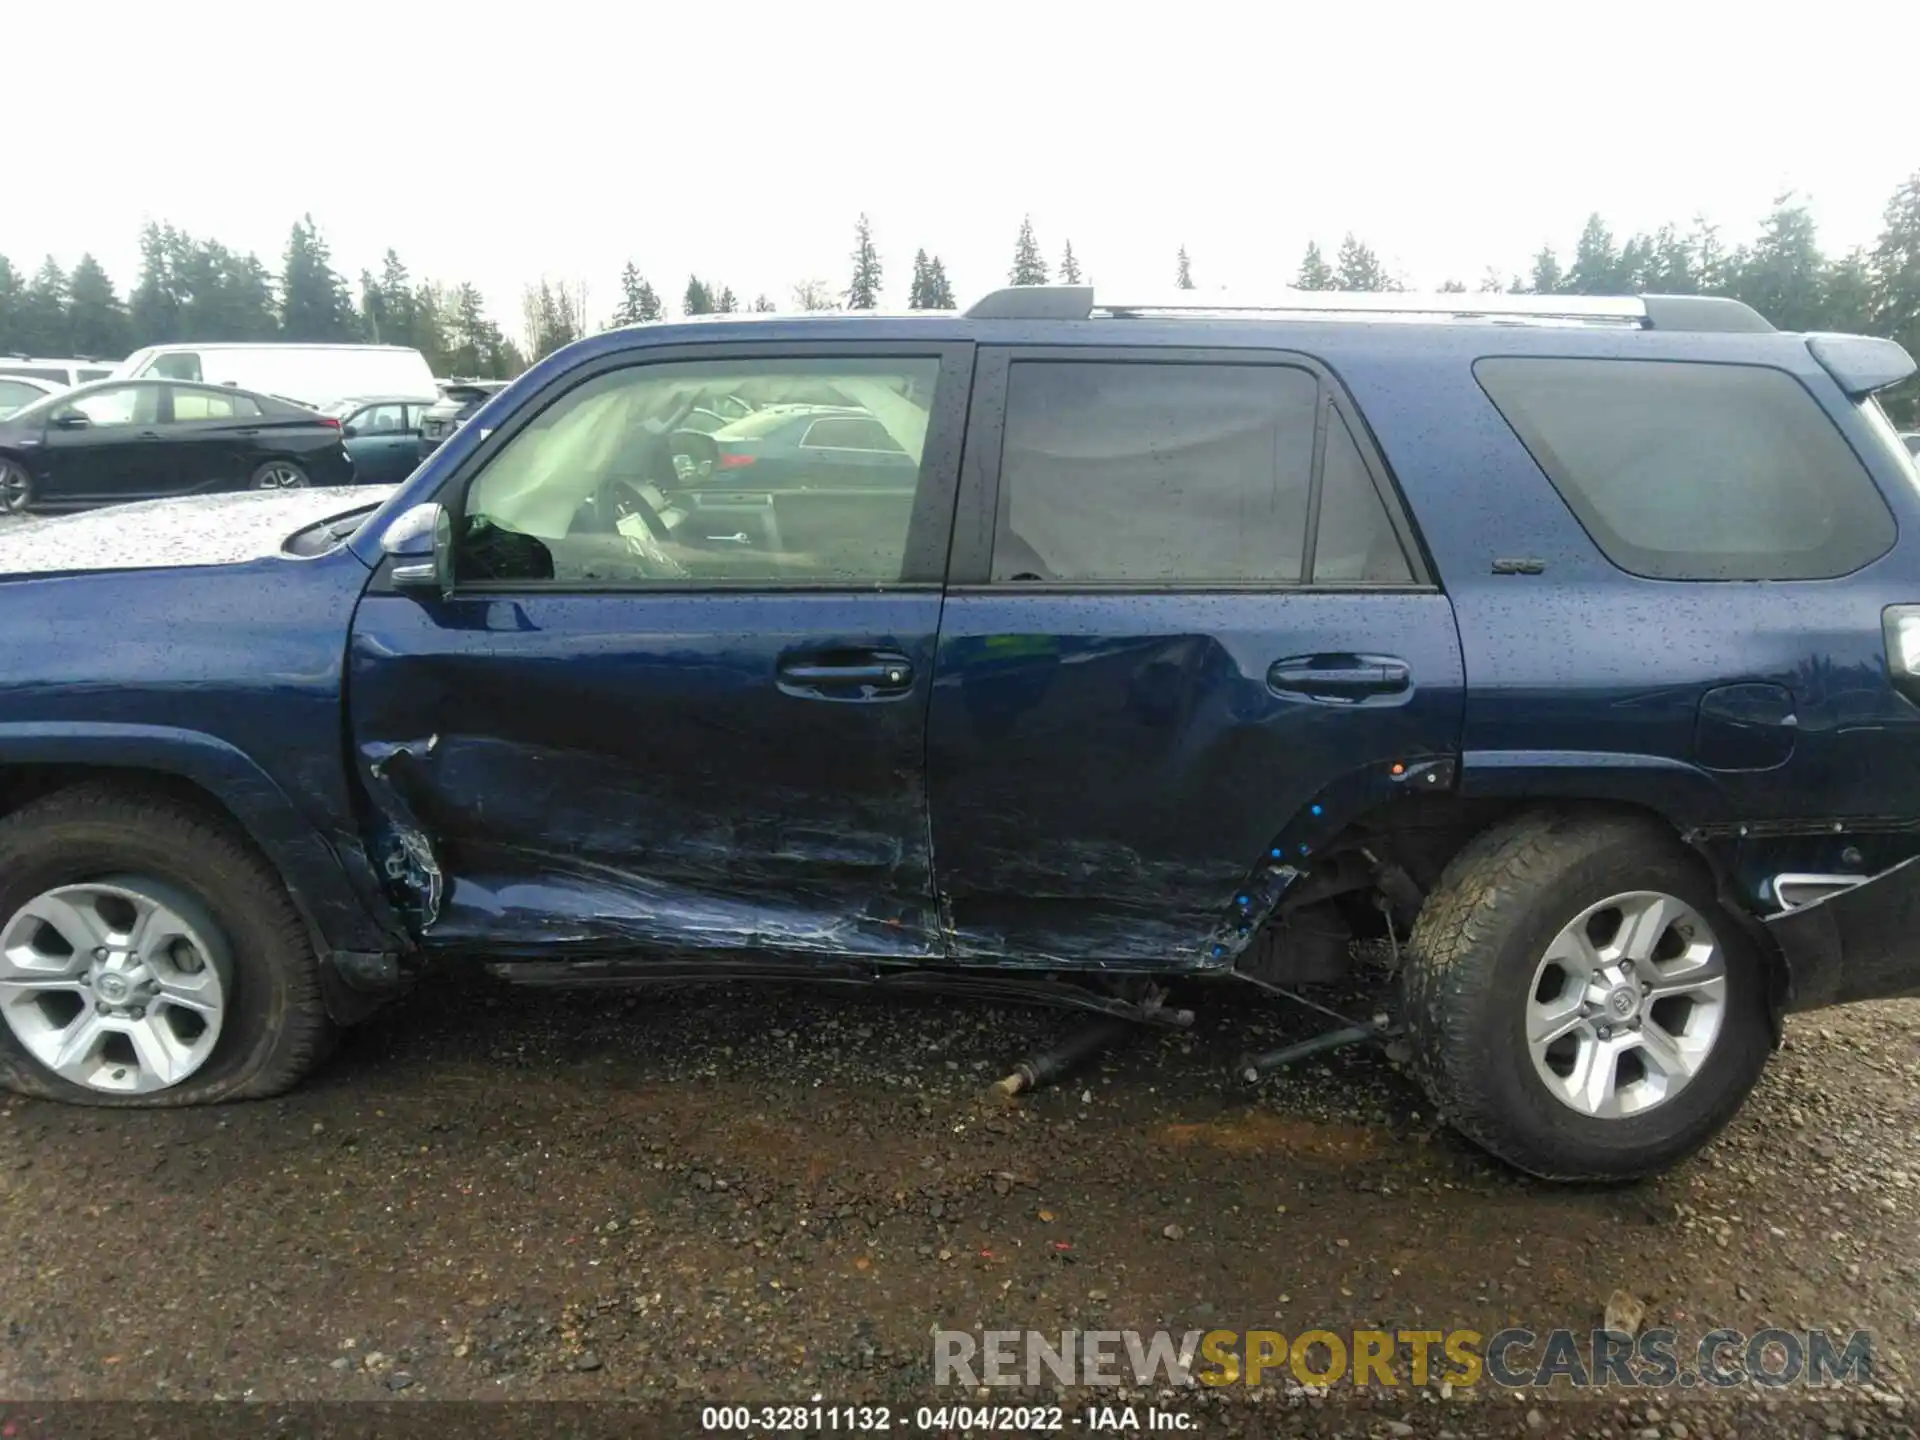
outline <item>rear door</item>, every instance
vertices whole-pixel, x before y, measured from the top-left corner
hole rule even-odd
[[[453,595],[397,593],[379,577],[355,617],[349,687],[350,727],[389,856],[414,887],[429,942],[508,953],[596,955],[638,947],[926,958],[942,953],[931,880],[925,776],[925,727],[965,408],[969,346],[921,342],[705,346],[618,352],[558,377],[497,424],[440,495],[455,516],[459,569]],[[920,463],[902,486],[879,490],[830,537],[804,522],[809,496],[755,494],[730,481],[727,525],[692,502],[672,503],[674,426],[706,397],[797,380],[820,385],[878,419]]]
[[[935,857],[954,959],[1175,968],[1231,964],[1278,870],[1396,785],[1419,780],[1458,750],[1463,672],[1450,603],[1432,582],[1364,427],[1327,373],[1308,357],[1274,352],[1030,347],[981,351],[929,726],[929,778]]]
[[[259,404],[249,396],[229,391],[178,385],[165,386],[171,401],[159,429],[172,458],[177,490],[183,493],[203,493],[234,489],[245,483],[251,474],[253,450],[262,425]]]
[[[365,407],[348,419],[345,426],[347,447],[354,460],[356,478],[363,483],[391,483],[402,479],[411,472],[419,458],[418,434],[409,426],[406,405],[398,402],[384,402]]]

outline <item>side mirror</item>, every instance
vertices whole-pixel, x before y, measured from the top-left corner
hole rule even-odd
[[[382,552],[398,561],[389,571],[394,588],[403,592],[435,592],[443,599],[451,599],[454,588],[454,551],[451,513],[438,502],[425,502],[406,510],[389,525],[381,539]]]
[[[354,425],[347,425],[343,427],[343,438],[355,438],[359,433],[358,427]]]
[[[53,421],[55,427],[67,430],[76,430],[88,428],[91,423],[90,419],[83,413],[76,411],[65,411],[55,417]]]

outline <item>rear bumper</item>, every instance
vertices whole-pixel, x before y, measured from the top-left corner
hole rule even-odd
[[[1819,901],[1769,918],[1765,926],[1780,948],[1791,977],[1786,1009],[1794,1012],[1856,1001],[1920,994],[1920,856],[1905,861],[1856,886]]]

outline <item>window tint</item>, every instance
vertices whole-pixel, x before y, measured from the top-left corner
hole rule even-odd
[[[112,374],[111,370],[104,368],[82,368],[76,373],[79,383],[86,383],[107,378]]]
[[[993,580],[1180,582],[1297,582],[1301,575],[1318,390],[1313,374],[1290,366],[1189,365],[1172,363],[1019,361],[1010,372],[1002,464],[1000,514],[991,572]]]
[[[1322,482],[1321,502],[1312,578],[1316,582],[1370,582],[1383,584],[1410,583],[1413,577],[1384,503],[1367,470],[1359,448],[1341,417],[1335,412],[1329,418]]]
[[[63,369],[25,365],[0,365],[0,375],[14,375],[45,380],[62,385],[69,384],[68,372]]]
[[[788,583],[873,585],[902,578],[939,364],[930,359],[867,361],[846,359],[716,362],[639,366],[598,376],[560,397],[508,442],[477,475],[468,490],[457,544],[461,580],[688,587]],[[870,458],[691,429],[687,417],[729,395],[744,392],[766,405],[828,403],[853,413],[840,417],[878,430],[901,463],[877,468]]]
[[[234,418],[257,418],[260,412],[257,404],[248,397],[215,392],[175,389],[173,393],[173,417],[176,422],[215,420]]]
[[[191,352],[177,352],[161,355],[143,372],[149,376],[194,382],[204,379],[198,354]]]
[[[836,448],[899,453],[900,447],[892,441],[883,427],[871,419],[847,417],[815,420],[808,428],[801,445],[811,448]]]
[[[1849,446],[1808,392],[1792,376],[1772,368],[1683,362],[1500,358],[1482,360],[1474,367],[1481,384],[1602,552],[1620,568],[1646,577],[1681,580],[1825,578],[1847,573],[1887,552],[1895,537],[1894,523],[1881,496]]]

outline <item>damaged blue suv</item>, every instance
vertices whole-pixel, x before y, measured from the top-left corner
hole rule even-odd
[[[1166,986],[1203,977],[1289,993],[1390,953],[1411,1068],[1455,1127],[1538,1175],[1613,1178],[1655,1172],[1707,1141],[1739,1107],[1792,1011],[1920,988],[1920,476],[1873,396],[1915,369],[1891,341],[1783,333],[1729,299],[1298,294],[1246,309],[1194,292],[1134,305],[1071,286],[995,292],[964,313],[731,319],[629,328],[573,344],[520,377],[394,492],[303,490],[134,505],[0,533],[0,1080],[23,1094],[135,1107],[267,1096],[294,1084],[349,1024],[437,957],[548,985],[799,976],[1032,999],[1144,1022],[1177,1021]]]

